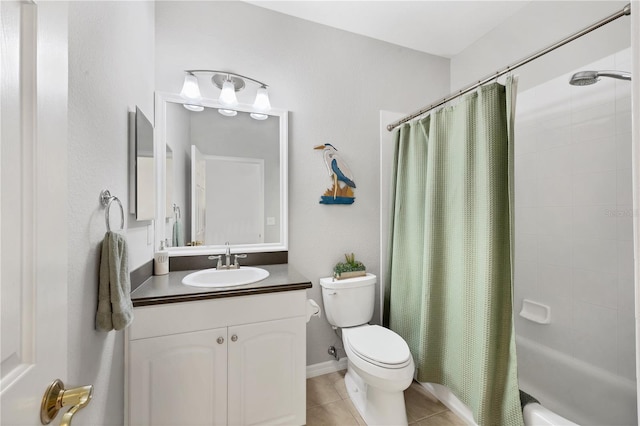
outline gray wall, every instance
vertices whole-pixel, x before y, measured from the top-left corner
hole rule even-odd
[[[181,218],[185,237],[185,243],[191,240],[190,235],[191,221],[190,214],[191,196],[190,198],[191,176],[190,157],[191,143],[190,112],[184,108],[181,104],[168,103],[167,108],[167,116],[171,118],[166,123],[167,134],[166,139],[167,146],[171,148],[173,156],[173,176],[167,178],[172,179],[174,184],[172,198],[169,203],[173,205],[174,203],[180,207]],[[171,218],[165,221],[166,230],[165,235],[169,240],[169,244],[172,244],[172,236],[174,219],[172,214]]]
[[[153,118],[154,62],[154,2],[69,2],[69,31],[68,180],[69,184],[68,231],[68,298],[68,377],[63,380],[72,385],[94,384],[94,396],[89,408],[81,411],[74,417],[74,425],[121,425],[123,421],[124,399],[124,332],[97,332],[94,327],[97,302],[98,272],[100,245],[105,232],[104,210],[99,203],[99,192],[104,189],[119,197],[128,212],[128,109],[138,104],[147,117]],[[147,222],[137,224],[133,216],[127,215],[130,269],[134,269],[152,258],[152,247],[147,244]]]
[[[446,94],[449,88],[449,60],[396,46],[266,10],[241,2],[158,2],[156,6],[156,90],[180,93],[185,69],[222,69],[250,76],[270,85],[271,104],[275,107],[289,110],[289,263],[314,283],[307,295],[320,303],[319,278],[331,275],[334,264],[342,259],[344,253],[354,252],[373,274],[379,274],[379,110],[412,111],[433,98]],[[321,194],[331,185],[320,153],[312,146],[329,142],[335,145],[354,173],[357,186],[355,203],[350,206],[330,206],[317,204]],[[307,362],[313,364],[330,360],[326,347],[338,340],[323,316],[308,323]],[[254,90],[246,90],[238,95],[240,102],[251,103]],[[203,89],[203,96],[217,98],[218,89]]]

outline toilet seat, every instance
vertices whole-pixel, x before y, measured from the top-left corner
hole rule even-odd
[[[367,325],[359,327],[343,329],[345,343],[348,345],[352,352],[364,361],[383,368],[392,369],[400,369],[409,365],[412,361],[410,350],[403,338],[391,330],[377,325]]]

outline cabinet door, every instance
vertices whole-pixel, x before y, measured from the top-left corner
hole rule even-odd
[[[229,327],[228,332],[229,339],[228,354],[228,408],[228,421],[230,425],[281,424],[294,425],[305,424],[306,387],[305,383],[306,367],[306,322],[304,316],[287,319]]]
[[[225,425],[227,420],[227,343],[226,328],[171,335],[131,341],[129,348],[129,425],[172,425]]]

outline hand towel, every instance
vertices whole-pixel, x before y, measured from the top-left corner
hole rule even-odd
[[[128,250],[125,236],[109,231],[105,235],[102,245],[99,279],[98,306],[96,317],[96,329],[100,331],[122,330],[133,321],[133,307],[130,295],[131,289],[128,265]]]
[[[173,225],[173,231],[172,246],[175,247],[180,247],[185,245],[183,228],[182,226],[182,222],[178,219],[176,219]]]

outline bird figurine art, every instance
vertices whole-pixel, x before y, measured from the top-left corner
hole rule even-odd
[[[320,202],[326,204],[351,204],[354,200],[352,188],[356,188],[353,175],[349,167],[343,159],[337,153],[337,149],[332,145],[326,142],[326,144],[315,146],[314,149],[323,149],[323,156],[328,173],[333,181],[333,188],[325,193]],[[333,198],[330,197],[332,191]],[[343,183],[342,187],[339,182]]]

